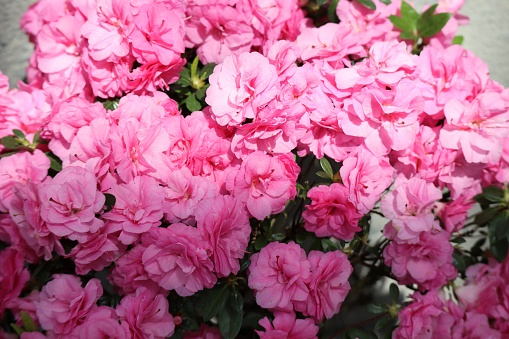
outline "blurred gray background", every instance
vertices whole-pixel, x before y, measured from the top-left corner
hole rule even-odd
[[[461,13],[470,17],[470,25],[461,27],[459,33],[465,37],[463,46],[472,51],[489,65],[492,78],[509,88],[509,58],[507,54],[509,45],[509,1],[505,0],[468,0]],[[32,50],[32,46],[28,42],[26,36],[19,29],[19,21],[22,14],[34,0],[0,0],[0,70],[10,78],[11,87],[15,85],[18,79],[23,79],[28,58]],[[420,11],[423,5],[434,3],[434,0],[414,0],[413,2]]]

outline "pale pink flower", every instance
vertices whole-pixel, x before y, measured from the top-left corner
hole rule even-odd
[[[236,274],[240,268],[239,260],[243,258],[250,238],[251,228],[248,216],[240,201],[230,196],[217,195],[215,198],[204,201],[197,206],[196,215],[197,227],[203,237],[209,244],[212,251],[212,259],[214,263],[214,271],[218,277],[226,277],[231,273]]]
[[[11,307],[10,303],[19,296],[25,284],[30,278],[30,274],[27,268],[24,268],[24,259],[22,253],[10,247],[0,251],[0,267],[2,268],[0,272],[0,316],[3,317],[5,309]]]
[[[0,212],[8,212],[13,190],[14,183],[26,184],[28,181],[36,184],[42,182],[47,176],[50,165],[49,158],[41,151],[37,149],[32,152],[34,153],[24,152],[16,153],[0,159]]]
[[[44,220],[49,231],[58,236],[65,236],[72,240],[78,240],[83,237],[88,233],[92,233],[97,231],[103,226],[104,222],[96,217],[97,213],[101,212],[105,202],[105,198],[103,194],[97,190],[97,181],[94,174],[80,167],[71,166],[65,168],[60,172],[51,180],[46,181],[38,187],[38,191],[41,205],[40,216]]]
[[[322,322],[324,318],[330,319],[339,311],[342,303],[350,290],[350,285],[348,280],[353,271],[353,268],[349,261],[347,256],[341,251],[336,251],[324,253],[320,251],[312,251],[309,252],[308,259],[311,269],[311,275],[306,283],[309,290],[309,296],[306,300],[295,303],[295,309],[314,319],[316,323]]]
[[[245,158],[239,170],[230,172],[227,178],[226,187],[235,197],[244,202],[250,214],[259,220],[262,220],[271,214],[278,213],[284,210],[287,201],[294,198],[296,194],[295,181],[301,169],[296,165],[292,154],[285,154],[277,156],[271,156],[258,151],[250,154]]]
[[[222,64],[216,66],[213,73],[209,78],[210,86],[207,90],[206,103],[211,106],[212,117],[222,126],[236,126],[241,124],[247,119],[254,119],[257,115],[259,107],[262,107],[274,99],[279,90],[279,84],[277,81],[277,72],[275,67],[269,63],[269,59],[256,52],[251,53],[243,53],[238,56],[232,55],[225,58]]]
[[[162,205],[164,191],[153,177],[143,176],[135,176],[133,180],[126,184],[113,185],[107,193],[112,194],[115,198],[115,204],[111,210],[103,215],[102,219],[106,220],[109,228],[113,231],[121,231],[117,239],[127,246],[139,239],[140,234],[147,232],[151,228],[158,227],[163,216]]]
[[[166,228],[153,228],[142,237],[142,244],[146,247],[142,257],[143,266],[149,277],[156,282],[163,288],[167,290],[175,290],[177,294],[184,297],[189,296],[205,288],[210,288],[216,283],[217,279],[213,272],[213,263],[209,257],[208,252],[210,248],[207,242],[203,240],[198,229],[180,223],[176,223]]]
[[[442,191],[430,183],[417,177],[413,177],[408,180],[404,178],[396,180],[394,189],[383,197],[380,204],[380,208],[385,217],[389,219],[392,227],[397,231],[396,237],[400,240],[412,242],[415,239],[423,232],[429,231],[433,228],[434,220],[432,209],[436,201],[442,198]]]
[[[186,13],[188,17],[185,27],[185,41],[187,47],[197,47],[197,53],[202,63],[205,64],[212,62],[218,64],[222,62],[228,56],[233,54],[238,55],[244,52],[250,51],[254,36],[252,28],[246,23],[245,18],[238,10],[238,8],[217,3],[210,2],[206,4],[191,5],[186,8]]]
[[[318,326],[314,324],[313,320],[309,318],[301,319],[297,319],[294,312],[283,312],[279,311],[274,313],[274,319],[271,321],[266,317],[260,320],[259,323],[266,331],[256,330],[256,332],[260,337],[260,339],[277,339],[281,338],[304,339],[316,339],[319,330]]]
[[[165,218],[169,223],[180,222],[184,222],[188,224],[195,224],[195,212],[201,201],[213,198],[217,192],[217,188],[215,184],[206,178],[192,175],[190,170],[185,166],[180,169],[167,173],[163,181],[163,189],[164,199],[162,203],[162,209]]]
[[[145,338],[162,339],[172,337],[175,327],[172,316],[169,312],[169,304],[167,299],[162,294],[156,294],[149,289],[140,286],[134,294],[129,294],[122,299],[116,309],[116,313],[119,319],[123,323],[127,323],[133,339],[141,339]]]
[[[358,213],[354,204],[348,200],[349,190],[343,185],[338,183],[334,183],[329,186],[321,185],[311,188],[308,192],[308,198],[311,199],[311,204],[306,205],[306,209],[302,214],[304,221],[304,226],[308,231],[313,232],[319,237],[333,236],[333,237],[347,241],[353,239],[355,233],[361,231],[358,222],[362,215]]]
[[[86,339],[91,338],[104,339],[108,338],[123,339],[129,339],[133,337],[126,322],[119,323],[119,320],[115,313],[115,309],[107,306],[99,306],[88,313],[83,323],[75,327],[73,331],[67,337],[71,339]]]
[[[40,294],[40,299],[36,306],[36,310],[37,316],[42,328],[57,336],[67,335],[71,333],[76,326],[82,323],[90,312],[97,307],[96,303],[103,293],[103,289],[99,280],[94,278],[89,281],[83,289],[79,276],[60,274],[55,274],[52,280],[43,287]]]
[[[457,271],[453,265],[453,247],[449,240],[450,234],[445,231],[426,231],[420,233],[416,242],[408,242],[396,238],[384,249],[384,261],[386,265],[390,267],[393,274],[401,285],[412,284],[416,284],[421,291],[438,289],[457,276]]]
[[[305,251],[297,244],[293,242],[287,243],[272,242],[262,248],[260,252],[251,256],[251,263],[249,267],[248,285],[252,289],[255,295],[257,304],[264,308],[289,311],[293,311],[295,302],[304,302],[309,296],[309,290],[306,283],[310,276],[311,264],[307,261]]]
[[[359,213],[364,214],[371,210],[387,188],[391,185],[392,179],[393,169],[385,157],[377,157],[367,150],[361,149],[355,154],[350,156],[345,159],[341,168],[340,173],[343,183],[349,190],[349,200],[354,203]]]

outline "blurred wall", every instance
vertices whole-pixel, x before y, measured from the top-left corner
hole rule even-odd
[[[509,88],[509,20],[507,16],[509,12],[509,0],[467,0],[462,13],[470,17],[470,25],[460,28],[459,34],[465,36],[464,47],[472,51],[489,65],[492,78]],[[0,0],[0,70],[10,78],[11,86],[15,85],[18,79],[24,78],[25,71],[32,48],[26,37],[19,29],[19,21],[22,14],[34,0]],[[414,0],[413,2],[418,9],[422,9],[423,5],[434,3],[434,0]]]

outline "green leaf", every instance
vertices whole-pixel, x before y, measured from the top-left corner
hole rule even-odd
[[[20,141],[14,136],[9,136],[11,135],[1,138],[1,144],[5,147],[9,149],[15,150],[16,149],[21,145]]]
[[[216,65],[215,63],[208,63],[200,70],[198,75],[203,79],[207,79],[213,72],[214,69]]]
[[[399,36],[401,40],[412,40],[416,41],[418,38],[414,33],[408,32],[401,32]]]
[[[319,177],[326,179],[331,179],[331,177],[326,173],[322,171],[319,171],[315,174]]]
[[[14,330],[18,336],[22,336],[20,335],[25,331],[22,328],[17,325],[12,323],[11,325],[10,323],[11,326]]]
[[[40,140],[40,135],[41,131],[38,131],[34,134],[33,141],[32,140],[33,144],[38,144]]]
[[[185,104],[188,110],[192,112],[198,111],[202,108],[200,103],[196,98],[194,93],[192,93],[186,98],[185,103]]]
[[[218,323],[219,328],[224,338],[228,339],[236,337],[242,325],[243,313],[243,304],[244,304],[242,296],[238,290],[234,288],[228,288],[229,294],[226,302],[224,306],[217,315]]]
[[[321,240],[321,245],[324,251],[333,251],[338,250],[338,246],[334,242],[329,239],[324,238],[322,239]]]
[[[422,13],[419,20],[427,21],[428,20],[434,15],[435,11],[438,6],[438,4],[434,4],[432,5]]]
[[[180,73],[180,79],[176,82],[180,84],[184,87],[187,87],[192,85],[191,77],[190,72],[188,68],[184,68]]]
[[[29,332],[33,332],[37,331],[37,326],[34,321],[25,311],[21,311],[20,313],[22,321],[23,326],[25,330]]]
[[[380,0],[380,2],[386,5],[390,5],[391,4],[391,0]]]
[[[324,157],[320,159],[320,165],[324,172],[328,175],[330,179],[333,179],[334,173],[334,172],[330,163],[325,157]]]
[[[286,237],[286,235],[282,233],[274,233],[276,234],[272,234],[272,239],[276,241],[283,241]]]
[[[255,312],[248,312],[245,317],[244,315],[243,322],[242,326],[249,328],[257,328],[261,326],[258,324],[261,319],[265,317],[263,314]]]
[[[107,110],[113,111],[114,110],[117,108],[118,108],[118,101],[113,99],[114,100],[107,100],[102,103],[104,108]]]
[[[202,313],[202,316],[205,321],[208,321],[218,314],[220,310],[224,307],[229,295],[228,284],[218,285],[207,291],[206,291],[204,299],[204,305]]]
[[[13,129],[13,134],[20,139],[26,139],[25,135],[24,134],[21,130],[17,129]]]
[[[116,197],[112,194],[108,193],[104,193],[105,197],[105,205],[106,207],[105,212],[108,212],[112,210],[116,202]]]
[[[504,199],[504,190],[496,186],[490,186],[485,188],[484,188],[482,193],[478,195],[477,194],[474,198],[479,196],[493,203],[498,203],[503,201]]]
[[[197,99],[200,100],[204,98],[206,93],[206,89],[209,87],[208,83],[207,85],[201,88],[196,91],[196,95],[195,93]]]
[[[375,331],[381,332],[382,331],[389,325],[394,322],[394,318],[393,320],[392,318],[387,316],[382,318],[375,323],[375,328],[374,326]]]
[[[316,3],[318,6],[322,6],[325,5],[328,1],[329,0],[317,0]]]
[[[463,41],[464,41],[464,37],[459,35],[457,36],[455,36],[452,41],[452,44],[462,45]]]
[[[374,2],[371,0],[357,0],[358,2],[367,8],[372,10],[376,10],[376,6]]]
[[[434,15],[428,20],[427,20],[421,24],[420,36],[425,38],[433,36],[440,32],[447,23],[451,17],[451,13],[441,13]]]
[[[490,238],[493,238],[497,240],[497,241],[507,237],[509,234],[509,218],[506,213],[500,213],[490,222],[488,226],[488,230],[490,235]]]
[[[55,171],[60,172],[62,169],[62,164],[61,160],[52,153],[50,152],[45,152],[46,156],[50,159],[50,168]]]
[[[496,207],[489,208],[484,210],[475,216],[474,221],[474,223],[480,226],[484,226],[485,225],[491,221],[496,217],[496,215],[502,212],[503,208],[502,206],[494,206]]]
[[[197,69],[199,60],[198,56],[196,56],[193,61],[190,67],[190,71],[191,79],[197,75]]]
[[[398,285],[394,283],[391,283],[389,293],[390,291],[391,300],[395,303],[399,302],[398,301],[400,292],[399,291]]]
[[[456,251],[454,251],[453,254],[453,264],[456,268],[458,271],[463,272],[466,270],[466,264],[462,254],[461,254]]]
[[[239,272],[243,272],[250,266],[251,262],[249,258],[246,259],[242,261],[241,262]]]
[[[417,22],[417,21],[421,16],[410,4],[405,1],[402,1],[401,10],[400,8],[401,16],[402,17],[413,22]]]
[[[335,23],[339,22],[339,20],[336,13],[336,10],[339,0],[332,0],[328,8],[328,13],[327,13],[329,21],[333,23]]]
[[[399,29],[403,32],[412,34],[412,38],[413,38],[416,27],[415,22],[412,21],[404,18],[393,15],[389,16],[389,19],[395,27]]]
[[[452,243],[461,244],[466,242],[466,241],[463,237],[459,237],[451,240]]]
[[[367,307],[368,312],[375,314],[381,314],[386,312],[385,308],[382,305],[378,304],[368,304]]]
[[[505,259],[508,253],[509,247],[509,243],[507,238],[503,239],[491,244],[490,248],[492,255],[496,258],[498,262],[502,263]]]
[[[255,241],[254,246],[257,251],[261,250],[264,247],[268,244],[268,241],[263,237],[258,237]]]

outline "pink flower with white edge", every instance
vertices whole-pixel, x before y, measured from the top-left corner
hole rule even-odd
[[[333,237],[347,241],[351,240],[357,232],[361,231],[358,222],[362,215],[358,213],[354,204],[348,200],[349,190],[343,185],[338,183],[334,183],[329,186],[323,185],[311,188],[308,192],[308,198],[311,199],[311,204],[307,205],[305,210],[302,214],[304,221],[304,226],[308,231],[313,232],[319,237],[333,236]]]
[[[47,176],[50,165],[49,158],[41,151],[37,149],[32,152],[34,153],[26,152],[16,153],[0,159],[0,212],[8,212],[14,184],[17,183],[26,184],[27,182],[38,183],[42,182]]]
[[[41,203],[40,216],[44,220],[49,231],[58,236],[65,236],[72,240],[78,240],[82,239],[89,233],[93,233],[99,230],[105,223],[101,220],[96,218],[96,214],[100,213],[105,203],[105,197],[97,188],[97,181],[95,175],[83,168],[73,166],[65,168],[55,176],[52,180],[48,180],[38,188]]]
[[[83,289],[79,276],[63,274],[55,274],[52,280],[43,287],[40,294],[40,299],[36,306],[36,311],[38,319],[43,329],[56,336],[64,336],[70,334],[76,326],[82,323],[90,312],[97,307],[96,303],[103,293],[103,289],[99,280],[94,278],[89,281]]]
[[[132,338],[143,338],[164,339],[172,336],[175,328],[172,315],[169,312],[169,304],[164,295],[155,293],[149,289],[140,286],[134,294],[130,294],[124,297],[116,308],[116,313],[121,323],[127,323],[132,336]]]
[[[142,257],[143,266],[149,277],[163,288],[167,290],[175,290],[177,294],[184,297],[189,296],[205,288],[211,288],[216,283],[217,279],[213,272],[214,265],[209,256],[210,247],[208,243],[202,238],[198,229],[194,227],[188,226],[180,223],[176,223],[166,228],[153,228],[142,236],[142,244],[146,247]]]
[[[263,220],[267,216],[283,211],[288,200],[294,198],[296,194],[296,180],[300,170],[291,154],[285,154],[277,156],[271,156],[257,151],[248,155],[244,160],[239,170],[230,172],[226,180],[226,188],[237,198],[245,203],[247,209],[251,215],[259,220]]]
[[[306,284],[309,289],[309,296],[306,300],[295,303],[295,309],[314,319],[316,323],[322,322],[324,318],[330,319],[338,312],[350,289],[350,285],[348,280],[353,271],[353,268],[349,261],[347,256],[341,251],[336,251],[324,253],[320,251],[313,251],[308,254],[308,260],[311,266],[311,275]]]
[[[380,204],[380,208],[385,217],[389,219],[392,227],[397,231],[396,236],[399,240],[412,242],[417,239],[422,232],[430,231],[433,227],[435,218],[432,212],[435,202],[442,198],[442,192],[431,183],[417,177],[412,177],[411,179],[399,178],[395,181],[395,189],[385,195],[382,199]]]
[[[257,304],[264,308],[270,309],[290,311],[294,310],[294,302],[304,302],[309,296],[309,290],[306,284],[311,274],[311,264],[307,261],[305,251],[297,244],[293,242],[287,243],[272,242],[262,248],[260,252],[251,256],[251,263],[249,267],[248,284],[255,294]]]
[[[416,284],[421,291],[438,289],[457,276],[457,271],[453,264],[453,247],[449,240],[450,234],[445,231],[426,231],[420,233],[416,242],[408,242],[396,238],[384,249],[384,261],[387,266],[391,267],[391,271],[397,279],[400,284]]]
[[[272,65],[266,57],[256,52],[250,53],[243,53],[238,56],[232,55],[225,58],[222,64],[216,66],[213,73],[209,78],[210,86],[207,90],[206,103],[211,106],[212,117],[222,126],[236,126],[241,124],[247,119],[253,119],[257,116],[259,108],[267,104],[276,97],[279,91],[279,85],[276,68]]]
[[[218,277],[227,277],[230,273],[237,274],[240,268],[239,260],[243,258],[250,238],[251,228],[248,216],[240,201],[230,196],[217,195],[215,198],[203,201],[197,206],[196,215],[197,227],[201,235],[209,244],[212,251],[212,259],[214,263],[214,271]]]
[[[295,312],[283,312],[279,311],[274,313],[274,318],[271,322],[266,316],[258,322],[266,331],[256,330],[256,332],[260,337],[260,339],[277,339],[281,338],[304,339],[316,339],[319,330],[318,326],[314,324],[313,320],[309,318],[301,319],[297,319]]]
[[[133,180],[126,184],[119,184],[115,185],[107,192],[115,197],[115,204],[111,210],[101,217],[108,222],[108,226],[113,231],[120,231],[118,238],[123,244],[128,245],[133,243],[137,240],[141,234],[147,232],[151,228],[160,226],[160,219],[163,217],[162,204],[164,192],[162,188],[153,177],[143,176],[136,176]]]
[[[381,197],[383,192],[391,185],[392,181],[393,169],[385,157],[376,157],[368,150],[361,148],[358,151],[345,159],[341,168],[340,173],[343,183],[349,190],[349,200],[354,203],[359,213],[364,214],[370,211]]]

